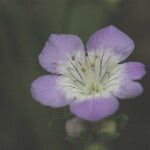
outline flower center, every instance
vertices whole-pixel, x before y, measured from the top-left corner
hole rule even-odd
[[[62,74],[62,75],[58,81],[58,85],[63,88],[63,89],[65,93],[68,98],[73,98],[82,99],[86,98],[90,96],[100,96],[112,92],[113,88],[117,88],[120,77],[121,70],[119,66],[120,66],[115,58],[112,54],[97,51],[95,52],[86,52],[88,53],[81,52],[77,52],[73,55],[69,56],[65,56],[65,59],[59,67],[59,69]]]

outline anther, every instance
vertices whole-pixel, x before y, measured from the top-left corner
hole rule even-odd
[[[95,55],[95,59],[99,58],[98,57],[98,55]]]
[[[85,51],[85,56],[88,57],[88,53],[86,52]]]
[[[91,63],[90,65],[93,69],[95,67],[95,63]]]
[[[86,69],[85,68],[81,68],[81,71],[85,73],[86,71]]]
[[[70,58],[74,61],[75,60],[75,56],[74,55]]]

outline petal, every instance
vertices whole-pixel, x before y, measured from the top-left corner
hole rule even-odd
[[[142,94],[143,90],[143,88],[140,83],[138,83],[133,81],[123,80],[125,81],[121,81],[123,82],[120,86],[120,88],[119,88],[115,91],[112,93],[117,97],[121,99],[130,98],[132,98],[138,96],[141,94]]]
[[[78,117],[86,120],[93,121],[97,121],[102,119],[113,114],[117,110],[119,106],[119,102],[118,101],[114,96],[109,96],[111,97],[105,98],[101,97],[97,98],[86,99],[81,101],[77,100],[70,104],[70,108],[71,112],[77,116]]]
[[[70,103],[71,100],[66,99],[63,93],[59,87],[57,87],[56,82],[58,78],[57,76],[45,75],[43,76],[42,76],[33,81],[31,87],[31,93],[34,99],[40,103],[44,105],[55,107],[61,107],[66,105]]]
[[[39,56],[39,61],[42,67],[46,70],[50,72],[57,73],[57,67],[61,62],[64,58],[65,56],[69,55],[73,55],[74,52],[78,50],[79,51],[80,51],[84,50],[84,46],[81,40],[78,36],[74,35],[64,34],[53,34],[51,35],[50,35],[48,40],[45,45],[40,55]]]
[[[145,65],[139,62],[126,62],[128,63],[123,63],[122,65],[124,68],[124,72],[126,75],[128,79],[133,79],[134,80],[141,79],[145,74]]]
[[[110,26],[108,26],[100,30],[99,30],[93,34],[92,34],[87,43],[87,50],[89,51],[96,50],[100,50],[100,51],[104,50],[105,51],[110,50],[115,54],[113,55],[117,55],[119,59],[119,61],[121,61],[125,59],[130,55],[134,48],[134,44],[133,40],[124,33],[112,25]]]

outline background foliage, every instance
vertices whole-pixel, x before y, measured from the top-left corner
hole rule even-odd
[[[94,32],[98,29],[110,24],[113,24],[125,32],[133,38],[136,44],[136,49],[129,59],[141,61],[146,64],[148,73],[143,82],[145,90],[144,94],[134,100],[121,101],[120,111],[128,114],[129,118],[128,125],[119,138],[112,143],[112,148],[115,150],[146,150],[150,149],[150,145],[149,141],[150,137],[150,103],[149,99],[150,95],[149,91],[150,87],[150,78],[149,74],[150,60],[150,34],[149,30],[150,22],[150,12],[149,8],[150,4],[150,0],[0,0],[0,60],[1,70],[0,87],[1,91],[0,98],[0,150],[70,150],[72,149],[69,143],[65,140],[66,136],[64,128],[64,120],[62,116],[62,109],[53,109],[48,107],[44,107],[34,101],[33,100],[30,94],[30,83],[37,77],[43,74],[48,74],[39,65],[37,57],[50,33],[71,33],[79,35],[83,40],[85,42],[90,34]]]

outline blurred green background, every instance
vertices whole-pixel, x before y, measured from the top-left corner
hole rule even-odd
[[[1,70],[0,87],[1,91],[0,96],[0,150],[71,150],[70,144],[65,139],[64,121],[62,115],[62,109],[54,109],[42,106],[33,100],[30,94],[30,85],[32,81],[39,76],[48,73],[40,67],[38,60],[38,56],[50,33],[71,33],[76,34],[82,38],[85,43],[90,34],[107,25],[113,24],[128,34],[136,42],[136,48],[133,54],[129,58],[128,60],[137,60],[146,64],[147,74],[142,81],[145,91],[141,96],[132,100],[121,101],[120,112],[125,113],[129,116],[129,121],[127,127],[122,132],[120,137],[111,143],[112,150],[150,150],[150,91],[150,78],[149,74],[150,60],[150,1],[148,0],[0,0],[0,60]]]

